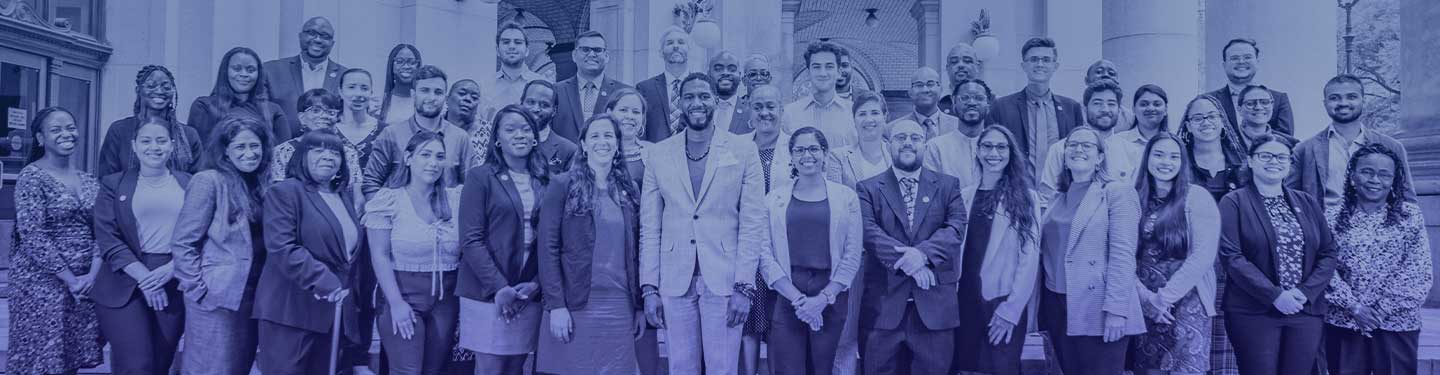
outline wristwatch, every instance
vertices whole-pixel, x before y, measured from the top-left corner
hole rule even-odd
[[[747,283],[742,283],[738,282],[733,284],[733,291],[736,293],[741,294],[752,300],[757,298],[758,291],[755,286]]]
[[[830,293],[824,292],[826,291],[822,291],[818,294],[826,299],[827,305],[832,305],[836,302],[837,296]]]

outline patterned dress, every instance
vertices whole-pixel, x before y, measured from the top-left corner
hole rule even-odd
[[[771,327],[771,311],[776,301],[776,293],[768,287],[758,287],[757,300],[752,305],[751,311],[743,328],[743,334],[765,337]],[[760,159],[762,166],[762,171],[765,181],[765,191],[767,196],[771,189],[771,172],[775,155],[779,147],[759,150]],[[768,285],[767,281],[763,280],[762,274],[757,270],[756,277],[757,285]]]
[[[1132,368],[1183,373],[1203,373],[1210,368],[1212,320],[1203,307],[1198,293],[1192,290],[1173,305],[1171,312],[1175,320],[1172,324],[1160,324],[1146,318],[1147,333],[1136,336],[1133,342]],[[1152,212],[1146,219],[1141,235],[1140,248],[1137,252],[1137,278],[1150,292],[1158,292],[1184,264],[1185,258],[1173,253],[1161,245],[1155,232],[1156,214]],[[1162,204],[1158,202],[1151,207],[1157,207]]]
[[[11,250],[12,268],[10,275],[13,294],[9,299],[10,322],[7,372],[18,374],[49,374],[73,372],[80,368],[91,368],[101,364],[103,347],[93,303],[87,296],[75,297],[56,274],[65,268],[78,276],[88,273],[97,250],[92,228],[94,202],[99,188],[97,180],[86,172],[80,172],[78,191],[68,187],[49,173],[34,165],[28,165],[22,170],[18,178],[15,193],[18,241]]]

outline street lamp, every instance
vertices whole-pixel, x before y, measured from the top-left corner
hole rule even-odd
[[[982,61],[989,61],[995,58],[999,55],[999,39],[990,33],[990,19],[986,10],[981,9],[977,20],[972,21],[972,27],[971,32],[974,37],[972,45],[978,58]]]
[[[1345,66],[1344,73],[1349,75],[1352,71],[1351,59],[1352,51],[1352,43],[1355,37],[1352,32],[1351,15],[1352,9],[1360,0],[1337,0],[1337,6],[1345,10],[1345,33],[1343,36],[1345,43]]]

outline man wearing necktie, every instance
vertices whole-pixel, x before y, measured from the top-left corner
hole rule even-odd
[[[609,99],[608,94],[629,86],[605,76],[605,69],[608,62],[608,54],[605,37],[597,31],[587,31],[578,35],[572,57],[577,66],[576,75],[556,84],[555,119],[550,129],[556,134],[573,142],[579,142],[580,128],[591,116],[603,111]]]
[[[954,131],[959,127],[959,118],[942,112],[938,104],[942,94],[939,72],[929,67],[922,67],[915,70],[909,91],[909,96],[914,104],[914,111],[895,120],[891,125],[903,120],[913,121],[921,125],[928,139],[933,139]]]
[[[1022,68],[1028,81],[1026,87],[1019,92],[997,99],[993,105],[988,123],[1004,125],[1016,136],[1018,142],[1034,171],[1041,171],[1044,166],[1044,159],[1048,148],[1058,140],[1067,136],[1071,129],[1084,124],[1083,113],[1079,102],[1051,91],[1050,82],[1058,65],[1058,51],[1053,40],[1043,37],[1029,39],[1022,47]]]
[[[644,137],[647,142],[658,142],[681,130],[680,118],[683,112],[679,105],[680,83],[689,73],[689,56],[691,41],[689,34],[683,29],[672,25],[661,34],[659,52],[665,64],[665,70],[653,77],[637,83],[636,88],[647,103]]]

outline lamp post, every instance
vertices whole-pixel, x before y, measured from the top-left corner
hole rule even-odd
[[[1345,43],[1345,65],[1343,74],[1351,74],[1352,70],[1351,58],[1352,52],[1352,44],[1354,37],[1352,30],[1351,15],[1352,9],[1360,0],[1337,0],[1337,6],[1345,10],[1345,34],[1342,36]]]
[[[977,20],[972,21],[972,25],[971,32],[973,36],[972,46],[975,50],[977,57],[983,62],[993,59],[999,55],[999,39],[990,33],[990,19],[986,10],[981,8]]]

